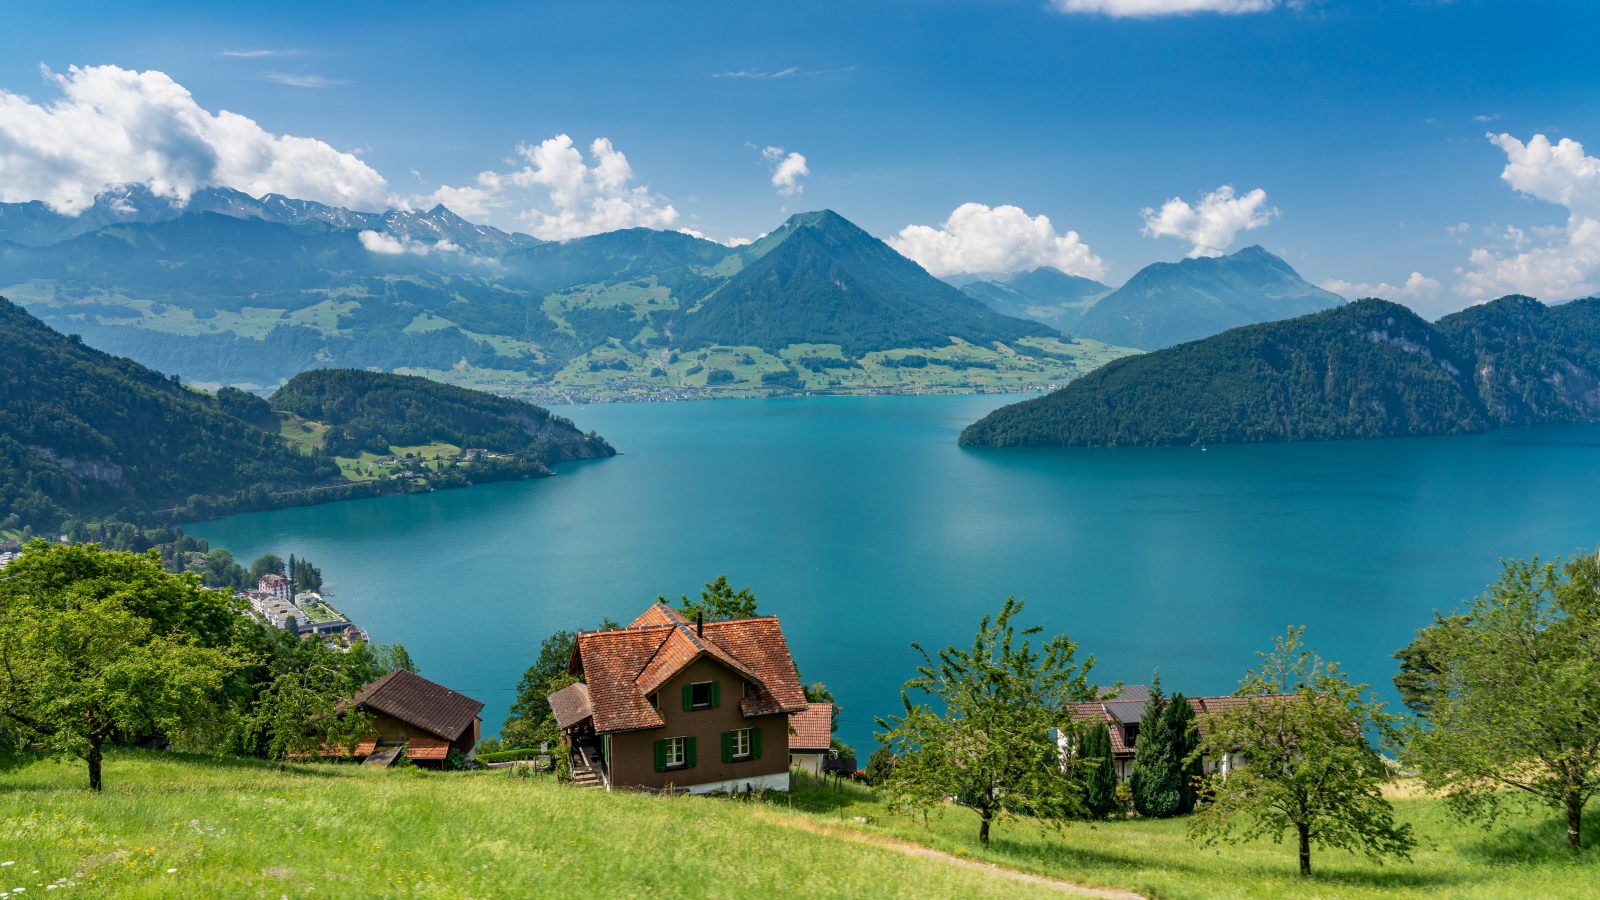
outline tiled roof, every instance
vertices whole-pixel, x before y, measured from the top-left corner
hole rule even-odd
[[[485,705],[406,670],[397,670],[369,684],[354,698],[353,703],[388,715],[449,741],[456,740],[470,725]]]
[[[1066,711],[1071,722],[1105,722],[1109,727],[1113,757],[1131,758],[1135,748],[1125,740],[1125,732],[1120,724],[1137,724],[1144,706],[1148,701],[1148,689],[1143,686],[1125,686],[1115,699],[1070,704]],[[1203,737],[1206,732],[1206,715],[1245,706],[1254,701],[1282,702],[1296,696],[1291,694],[1249,697],[1228,696],[1214,697],[1185,697],[1186,701],[1196,715],[1197,727]],[[1134,703],[1130,697],[1141,696],[1146,699]]]
[[[405,755],[408,759],[417,760],[445,760],[450,748],[450,741],[422,736],[413,736],[407,741]]]
[[[558,726],[565,729],[589,717],[592,713],[588,686],[581,681],[567,686],[549,695],[548,699]]]
[[[824,703],[813,703],[804,709],[790,714],[789,721],[792,732],[789,744],[791,751],[810,751],[825,752],[830,748],[833,705]]]
[[[627,628],[579,634],[575,644],[572,671],[583,676],[588,686],[589,708],[597,732],[604,733],[661,727],[665,722],[648,700],[648,696],[700,657],[708,656],[756,685],[755,697],[740,699],[740,709],[745,716],[797,712],[807,705],[778,620],[772,616],[703,624],[703,633],[671,609],[657,602]]]

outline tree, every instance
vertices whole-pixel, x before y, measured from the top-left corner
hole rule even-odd
[[[1168,704],[1160,689],[1159,675],[1152,678],[1150,697],[1144,708],[1136,737],[1130,784],[1135,809],[1142,817],[1165,818],[1177,813],[1181,800],[1180,777],[1176,763],[1173,737],[1169,730],[1166,713]]]
[[[1076,757],[1084,767],[1084,805],[1089,816],[1095,819],[1106,819],[1122,805],[1116,796],[1118,779],[1115,767],[1109,729],[1105,723],[1096,723],[1088,728],[1080,737]]]
[[[246,718],[246,734],[256,741],[269,758],[283,760],[298,756],[317,755],[326,750],[336,750],[346,757],[352,755],[361,738],[373,732],[374,722],[371,716],[350,707],[347,702],[368,682],[356,667],[341,664],[340,655],[316,641],[312,658],[278,674],[260,694]]]
[[[842,708],[837,702],[833,693],[829,690],[824,682],[818,681],[808,685],[804,685],[802,689],[808,703],[824,703],[832,705],[832,713],[830,723],[830,734],[837,733],[840,716]]]
[[[935,659],[919,644],[911,644],[925,662],[902,689],[904,715],[876,721],[885,730],[875,736],[899,758],[884,787],[893,809],[929,808],[949,797],[978,813],[980,842],[988,844],[993,820],[1008,814],[1025,813],[1055,824],[1082,813],[1083,789],[1075,767],[1063,767],[1053,733],[1067,704],[1093,698],[1086,676],[1095,663],[1092,657],[1076,663],[1077,644],[1061,634],[1034,647],[1030,639],[1042,630],[1037,626],[1018,631],[1013,623],[1024,607],[1022,602],[1009,597],[996,617],[984,616],[970,651],[946,646]],[[910,699],[914,690],[936,701],[939,709]]]
[[[1171,765],[1178,785],[1179,799],[1176,813],[1185,815],[1194,811],[1197,798],[1198,780],[1203,774],[1201,761],[1197,753],[1199,739],[1194,710],[1181,693],[1170,696],[1162,724],[1167,732],[1172,748]]]
[[[399,643],[395,643],[381,646],[374,650],[374,658],[384,674],[402,670],[416,674],[420,674],[420,668],[403,645]]]
[[[227,642],[235,616],[223,595],[203,589],[193,576],[168,574],[161,567],[159,555],[103,552],[97,545],[62,547],[34,542],[0,582],[0,713],[47,750],[75,755],[87,761],[90,789],[102,790],[103,748],[115,740],[179,735],[216,720],[226,680],[244,662]]]
[[[1437,619],[1402,652],[1402,673],[1395,681],[1419,719],[1410,732],[1406,757],[1428,788],[1442,793],[1461,814],[1492,822],[1510,797],[1564,811],[1569,848],[1580,850],[1583,809],[1600,787],[1600,627],[1600,560],[1586,554],[1569,562],[1505,561],[1501,578],[1461,614]]]
[[[735,592],[730,585],[727,575],[723,573],[715,581],[705,584],[698,600],[692,600],[686,595],[681,596],[679,609],[686,618],[693,620],[699,615],[703,615],[706,620],[717,621],[749,618],[757,615],[757,598],[748,587]],[[668,603],[664,596],[658,594],[658,602]]]
[[[874,786],[881,786],[887,782],[897,761],[892,751],[886,746],[881,746],[870,755],[865,771],[867,784]]]
[[[268,574],[283,574],[285,570],[285,564],[281,557],[274,554],[269,553],[261,556],[252,563],[248,576],[248,584],[252,586],[256,585],[262,577]]]
[[[1360,852],[1381,863],[1386,856],[1407,858],[1415,843],[1409,825],[1398,825],[1380,787],[1389,776],[1388,767],[1366,739],[1368,733],[1392,740],[1396,722],[1366,685],[1351,685],[1337,663],[1325,662],[1302,644],[1303,628],[1291,628],[1240,682],[1241,705],[1208,715],[1206,733],[1195,752],[1215,759],[1243,755],[1246,765],[1208,778],[1190,826],[1191,836],[1210,845],[1220,840],[1243,841],[1269,836],[1278,841],[1290,829],[1297,835],[1300,875],[1311,874],[1311,846]]]
[[[500,741],[509,749],[528,747],[558,739],[554,717],[548,699],[549,694],[577,680],[568,671],[578,632],[562,629],[545,638],[534,661],[524,673],[517,686],[518,695],[500,729]],[[599,630],[613,630],[622,626],[608,617],[602,621]]]

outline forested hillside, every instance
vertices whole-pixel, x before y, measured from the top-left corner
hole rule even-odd
[[[364,451],[387,455],[393,445],[415,445],[443,442],[462,448],[481,448],[500,453],[527,454],[548,465],[574,459],[586,459],[614,455],[615,450],[598,435],[584,435],[569,421],[531,404],[415,377],[354,370],[319,369],[296,375],[270,398],[270,407],[330,426],[325,445],[330,454],[356,456]]]
[[[6,349],[0,373],[0,530],[27,524],[46,528],[69,513],[131,517],[140,512],[181,505],[191,495],[225,495],[256,486],[267,491],[286,490],[338,478],[338,470],[327,458],[297,454],[277,437],[231,414],[214,396],[196,391],[136,363],[86,347],[80,340],[55,332],[16,305],[0,297],[0,345]]]
[[[1600,297],[1549,307],[1527,297],[1511,296],[1446,317],[1432,326],[1403,306],[1372,299],[1287,321],[1236,329],[1211,338],[1112,363],[1051,395],[998,409],[962,433],[963,444],[995,446],[1102,446],[1276,441],[1465,433],[1506,425],[1600,420]]]

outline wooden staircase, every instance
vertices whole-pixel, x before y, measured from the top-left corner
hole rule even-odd
[[[580,745],[572,757],[572,779],[574,784],[583,787],[606,787],[606,782],[603,776],[603,764],[595,748]]]

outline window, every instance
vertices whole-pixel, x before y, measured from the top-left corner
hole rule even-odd
[[[666,768],[680,768],[686,766],[686,753],[685,740],[682,736],[665,739],[664,758],[664,764]]]
[[[722,761],[728,763],[759,759],[762,754],[760,729],[743,729],[722,733],[721,739]]]
[[[652,707],[658,710],[660,709],[659,696],[657,692],[653,692],[648,695],[647,700]]]
[[[706,681],[698,681],[690,685],[690,709],[709,709],[715,706],[712,688],[718,682]]]
[[[745,729],[732,732],[731,739],[731,755],[733,759],[741,759],[748,758],[751,754],[751,730]]]
[[[746,680],[743,685],[743,697],[747,699],[758,699],[759,690],[757,685],[753,682]]]

